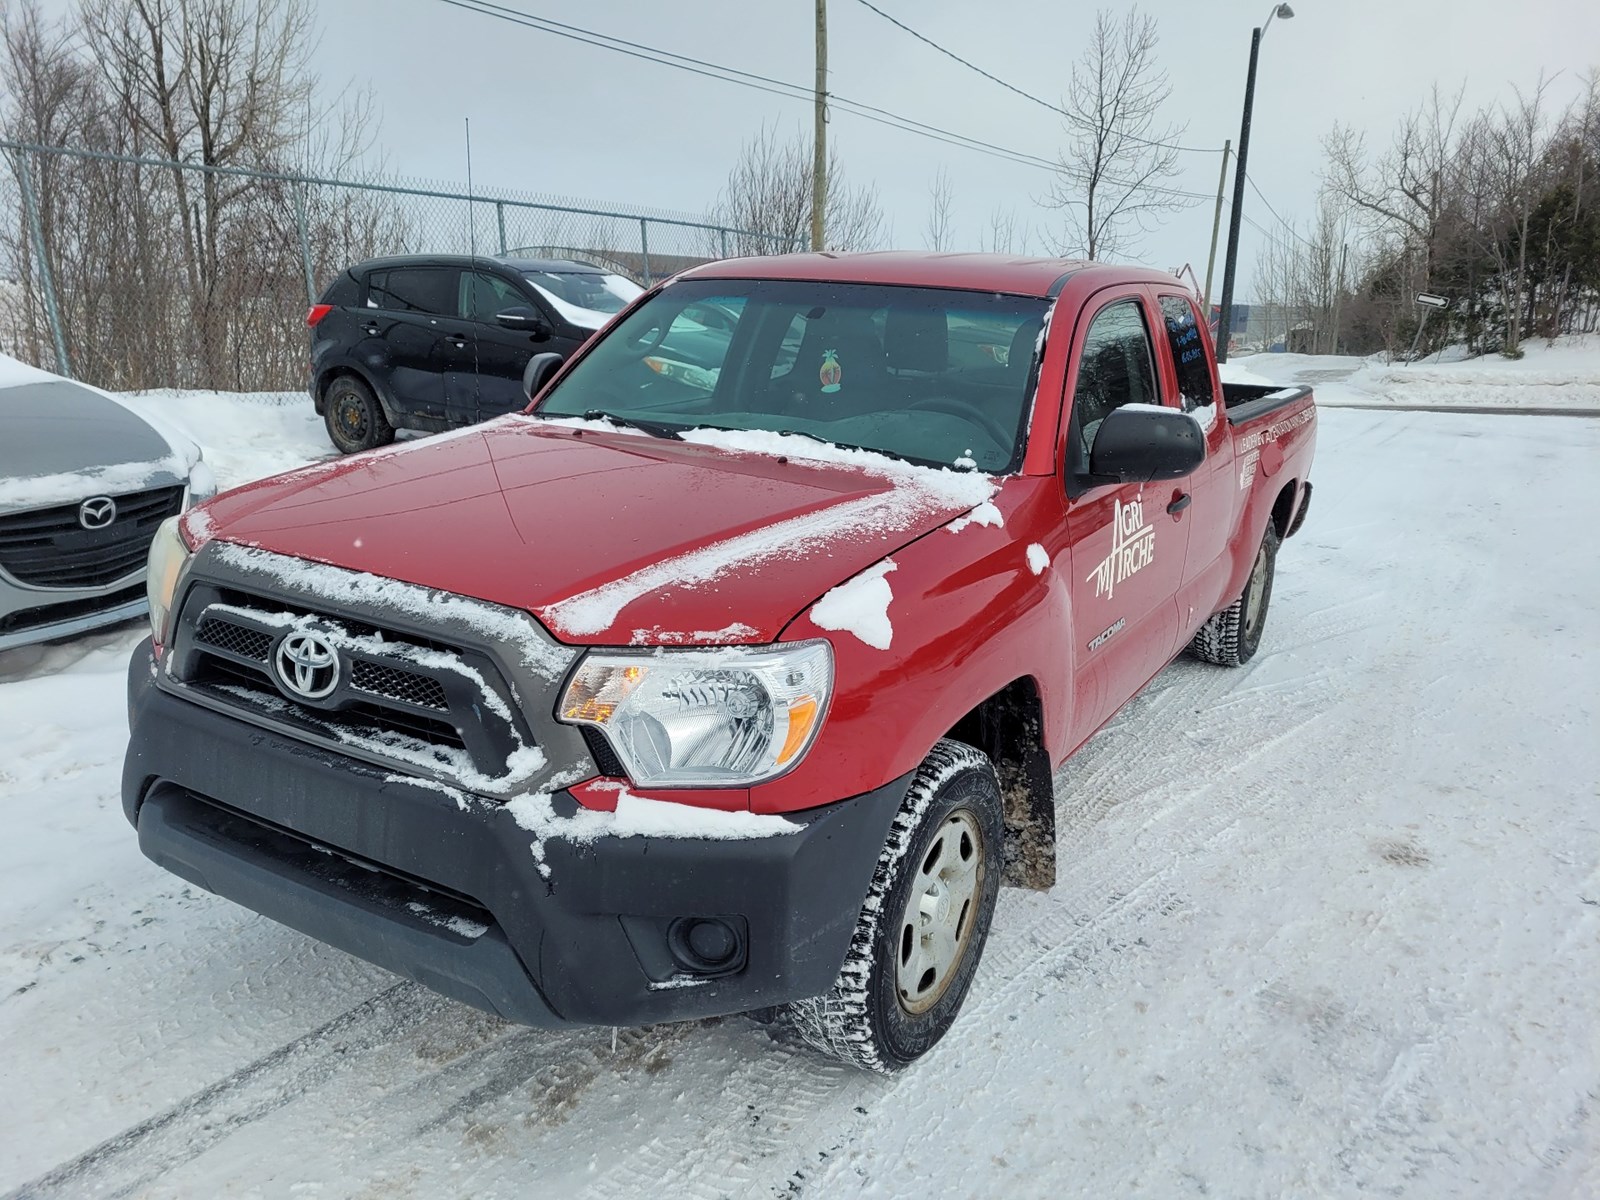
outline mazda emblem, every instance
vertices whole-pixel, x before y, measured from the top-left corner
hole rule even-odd
[[[115,521],[117,514],[117,505],[113,498],[106,496],[88,498],[80,504],[78,512],[78,521],[83,528],[93,530],[103,529]]]
[[[274,661],[275,669],[279,682],[287,693],[297,698],[309,700],[323,699],[332,693],[339,683],[340,667],[338,652],[322,635],[311,632],[295,632],[287,635],[279,642]]]

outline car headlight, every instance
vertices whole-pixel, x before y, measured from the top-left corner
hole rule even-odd
[[[192,506],[197,505],[213,498],[217,492],[217,482],[211,469],[202,458],[197,458],[189,472],[188,503]]]
[[[163,645],[167,644],[167,626],[175,591],[183,568],[191,554],[178,529],[181,517],[166,518],[158,527],[150,549],[147,571],[147,594],[152,632],[156,643]]]
[[[579,666],[560,703],[559,716],[565,723],[594,726],[603,733],[636,786],[726,787],[756,784],[785,773],[803,758],[820,728],[831,694],[833,670],[832,649],[826,641],[809,641],[768,648],[731,647],[712,650],[664,650],[652,653],[591,651]]]

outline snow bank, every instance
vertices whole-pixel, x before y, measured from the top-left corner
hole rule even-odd
[[[1243,365],[1236,359],[1219,364],[1219,373],[1223,382],[1249,385],[1272,386],[1275,381],[1264,376]]]
[[[893,597],[886,575],[898,568],[891,559],[886,559],[831,590],[812,606],[812,621],[821,629],[851,633],[867,645],[883,651],[891,647],[893,631],[887,611]]]
[[[31,383],[56,381],[62,377],[32,366],[8,355],[0,353],[0,387],[5,387]]]
[[[1600,337],[1559,337],[1552,346],[1541,340],[1524,342],[1524,358],[1513,360],[1494,354],[1456,361],[1384,364],[1370,361],[1352,374],[1346,384],[1377,402],[1446,406],[1600,408]]]
[[[199,446],[223,490],[302,466],[313,460],[331,458],[336,454],[306,392],[260,393],[224,393],[204,391],[161,390],[115,395],[115,399],[157,426],[172,428]]]

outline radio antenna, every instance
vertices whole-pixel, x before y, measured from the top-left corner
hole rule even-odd
[[[466,160],[469,232],[469,256],[475,259],[475,206],[472,173],[472,159],[470,135],[470,117],[464,118]]]

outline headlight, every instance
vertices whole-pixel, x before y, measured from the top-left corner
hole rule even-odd
[[[190,553],[177,527],[181,517],[170,517],[162,522],[156,532],[149,554],[147,573],[147,594],[152,632],[156,643],[167,645],[167,624],[178,580]]]
[[[217,485],[214,475],[209,466],[202,458],[198,458],[190,469],[189,476],[189,505],[197,505],[213,498],[217,492]]]
[[[569,724],[592,725],[602,731],[636,786],[731,787],[760,783],[782,774],[798,763],[815,739],[831,694],[833,667],[831,647],[824,641],[808,641],[768,649],[668,650],[652,653],[593,651],[581,663],[562,699],[558,716]]]

